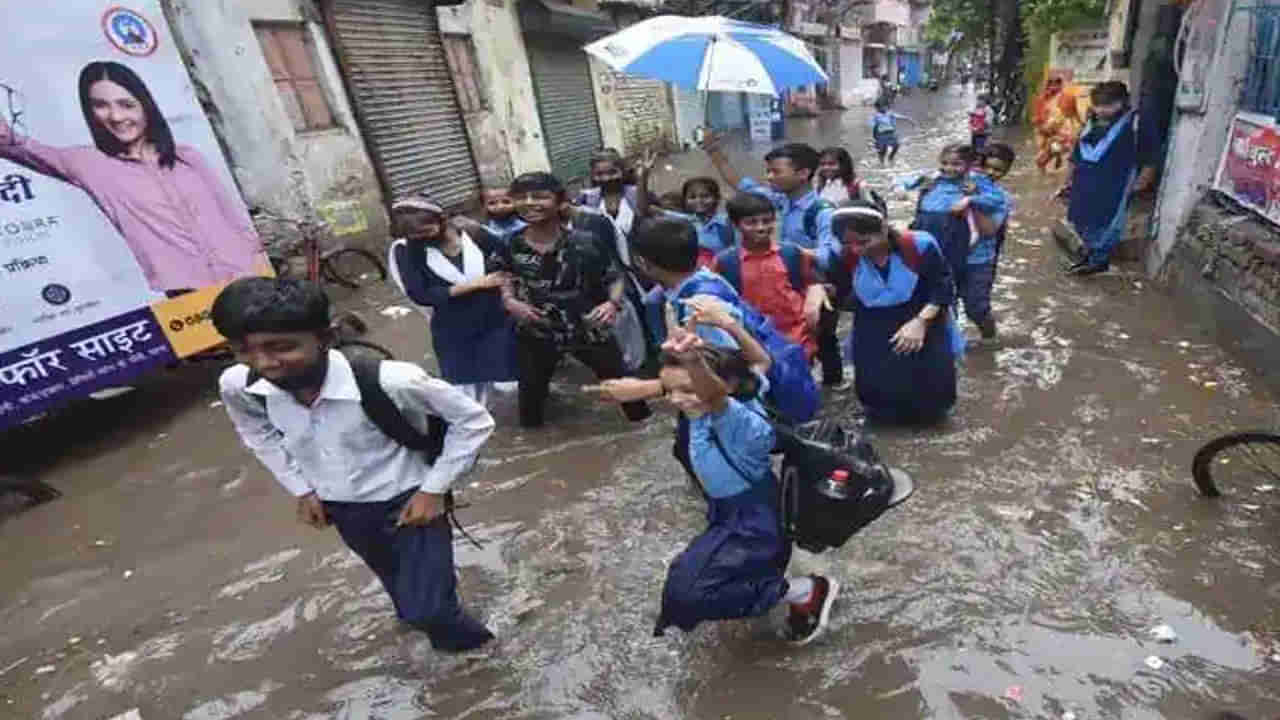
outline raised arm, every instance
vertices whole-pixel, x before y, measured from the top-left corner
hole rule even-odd
[[[723,149],[723,137],[708,130],[702,146],[716,170],[729,185],[735,189],[740,186],[744,177],[729,161]]]
[[[38,173],[79,186],[84,187],[80,174],[76,172],[72,158],[72,149],[57,148],[44,145],[30,138],[15,143],[15,135],[6,119],[0,117],[0,158],[4,158]]]

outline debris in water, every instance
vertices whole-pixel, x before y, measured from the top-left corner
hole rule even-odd
[[[1207,381],[1202,385],[1207,389],[1212,389],[1218,386],[1219,383],[1215,381]]]
[[[1265,485],[1260,485],[1255,488],[1257,492],[1269,492],[1274,490],[1276,486],[1268,484],[1263,484]]]
[[[1181,348],[1186,349],[1191,347],[1191,342],[1183,340],[1178,343],[1178,347]]]
[[[1260,509],[1260,505],[1250,504],[1242,504],[1239,506],[1243,509],[1250,511],[1255,511]]]
[[[1062,720],[1076,720],[1076,715],[1071,712],[1067,712],[1062,715]]]
[[[110,720],[143,720],[138,709],[135,708],[109,719]]]
[[[110,544],[107,541],[100,539],[93,541],[93,547],[106,547]]]
[[[215,401],[209,404],[209,409],[215,409],[223,406],[223,403],[220,401]]]
[[[1177,635],[1173,628],[1165,623],[1149,629],[1149,633],[1154,640],[1165,643],[1174,643],[1177,639]]]
[[[396,318],[402,317],[411,313],[412,311],[408,308],[401,306],[393,305],[385,308],[380,311],[380,314],[387,317]]]
[[[29,656],[25,656],[0,669],[0,676],[2,676],[25,663],[30,659]]]
[[[73,636],[68,639],[68,645],[76,645],[81,642],[81,638],[78,636]]]
[[[36,668],[34,672],[37,676],[51,673],[56,670],[56,666],[52,665],[44,665]]]
[[[1157,437],[1142,437],[1140,441],[1144,444],[1149,445],[1158,445],[1162,443],[1161,439]]]
[[[1144,662],[1147,666],[1153,670],[1160,670],[1165,665],[1165,661],[1160,658],[1160,657],[1152,655],[1147,657]]]
[[[1007,688],[1004,694],[1004,697],[1016,703],[1021,703],[1023,699],[1023,690],[1021,686],[1014,685]]]
[[[127,580],[131,578],[133,574],[134,574],[132,570],[126,570],[123,574],[123,579]]]

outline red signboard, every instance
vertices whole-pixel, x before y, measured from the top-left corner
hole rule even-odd
[[[1240,114],[1234,120],[1214,184],[1215,188],[1230,195],[1243,204],[1275,223],[1280,224],[1280,131],[1273,122],[1260,116]]]

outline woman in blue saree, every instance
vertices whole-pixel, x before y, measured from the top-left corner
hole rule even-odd
[[[956,360],[963,352],[964,342],[949,310],[955,295],[952,271],[937,242],[929,233],[918,230],[900,230],[890,227],[882,209],[871,203],[854,199],[833,215],[833,228],[845,246],[845,270],[851,274],[854,321],[848,349],[856,370],[856,392],[871,421],[908,424],[930,424],[943,420],[956,401]]]

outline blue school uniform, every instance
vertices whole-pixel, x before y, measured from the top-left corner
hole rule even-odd
[[[1129,111],[1107,128],[1094,128],[1092,123],[1086,125],[1072,155],[1073,171],[1068,212],[1068,219],[1082,238],[1088,250],[1088,261],[1100,265],[1108,263],[1112,251],[1123,235],[1127,213],[1128,195],[1139,166],[1138,138],[1134,128],[1135,114]]]
[[[856,367],[856,392],[871,418],[892,422],[919,423],[939,421],[956,402],[956,359],[963,354],[964,341],[948,311],[955,293],[951,270],[934,238],[923,231],[905,233],[897,242],[913,244],[908,249],[894,248],[884,269],[864,257],[858,260],[852,274],[854,325],[846,348]],[[917,315],[926,304],[936,304],[943,309],[928,327],[923,347],[913,354],[895,354],[890,340],[900,327]]]
[[[934,238],[950,266],[954,283],[962,284],[967,264],[971,233],[967,218],[962,214],[957,215],[951,211],[953,204],[966,197],[965,188],[972,180],[968,177],[956,179],[938,176],[932,179],[918,179],[915,186],[924,187],[918,199],[916,216],[910,228],[922,231]]]
[[[453,384],[464,384],[512,381],[516,379],[514,328],[502,305],[498,289],[478,291],[454,297],[448,291],[461,279],[437,260],[428,262],[428,250],[424,244],[397,241],[391,256],[407,295],[416,303],[432,308],[430,334],[442,377]],[[486,233],[464,241],[463,263],[476,261],[473,255],[478,255],[482,273],[485,260],[500,248],[501,241]],[[471,248],[466,246],[465,241],[475,243]]]
[[[671,625],[688,632],[703,621],[761,616],[782,601],[789,587],[784,575],[792,548],[782,526],[778,503],[778,486],[769,460],[775,441],[773,428],[752,405],[730,398],[724,411],[695,418],[690,422],[692,466],[708,495],[708,527],[672,562],[664,586],[661,612],[654,631],[659,636]]]
[[[751,178],[743,178],[738,189],[743,192],[751,192],[766,196],[774,206],[781,224],[780,240],[808,249],[830,248],[837,252],[841,244],[834,236],[832,229],[832,217],[835,208],[829,206],[818,210],[812,222],[812,235],[806,230],[805,216],[811,206],[822,201],[817,192],[811,189],[804,196],[794,200],[789,196]]]
[[[1000,237],[1004,230],[1011,207],[1011,201],[1006,191],[988,176],[977,172],[972,176],[978,191],[970,199],[970,208],[990,217],[998,231],[990,235],[983,235],[975,231],[967,259],[965,272],[957,289],[959,296],[963,299],[965,312],[972,322],[981,326],[991,316],[991,297],[1000,247]]]
[[[899,144],[896,125],[897,115],[891,112],[876,112],[869,121],[876,149],[881,152]]]
[[[692,224],[697,232],[700,252],[709,253],[712,257],[727,248],[738,244],[737,233],[730,222],[726,213],[721,211],[704,220],[695,214],[668,210],[662,210],[663,215],[671,218],[684,220]]]

